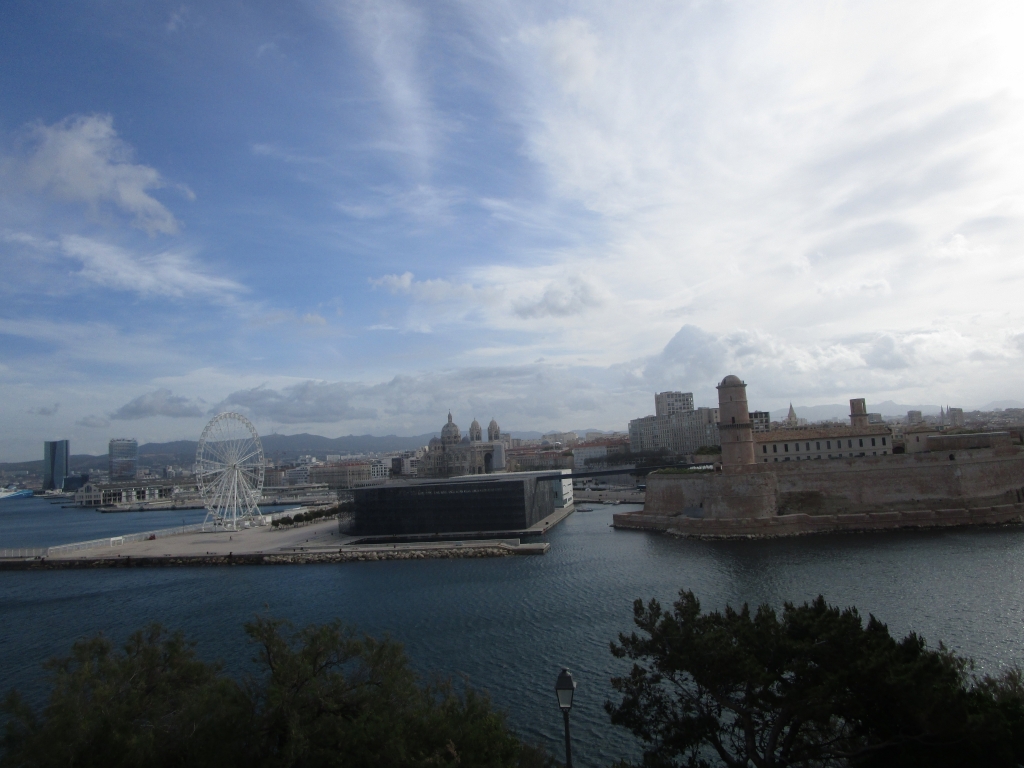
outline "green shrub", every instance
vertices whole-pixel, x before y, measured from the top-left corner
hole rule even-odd
[[[492,766],[496,768],[554,765],[549,756],[525,746],[508,728],[503,714],[495,709],[486,695],[445,681],[424,685],[411,669],[400,643],[360,635],[336,622],[293,631],[287,623],[259,617],[244,627],[255,652],[256,674],[240,682],[226,676],[219,665],[198,660],[194,645],[156,625],[134,634],[120,652],[102,635],[75,643],[70,656],[47,663],[53,686],[47,704],[37,712],[12,691],[2,708],[7,720],[0,764],[14,766],[94,766],[108,768],[190,766],[228,768],[274,768],[286,766],[393,768],[408,766]]]
[[[639,632],[620,636],[611,653],[633,663],[629,675],[611,680],[623,699],[605,704],[613,723],[629,728],[644,744],[644,766],[705,766],[709,755],[718,754],[722,764],[741,766],[929,766],[1016,766],[1024,762],[1024,686],[1020,669],[1012,669],[999,678],[970,676],[970,662],[941,647],[930,650],[916,633],[897,641],[874,616],[864,622],[853,607],[843,610],[827,605],[822,597],[800,606],[786,603],[780,615],[768,606],[703,613],[693,592],[683,591],[669,612],[654,600],[634,604],[634,620]]]

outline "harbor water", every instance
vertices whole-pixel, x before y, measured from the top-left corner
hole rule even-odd
[[[572,713],[575,763],[593,767],[638,754],[632,735],[610,725],[602,704],[614,695],[608,680],[625,669],[609,652],[609,642],[632,629],[632,604],[637,597],[670,603],[681,588],[693,590],[705,607],[806,601],[821,593],[831,603],[875,614],[898,636],[916,629],[932,646],[940,642],[976,661],[980,671],[994,672],[1024,660],[1024,528],[1001,528],[811,536],[760,541],[698,541],[610,528],[612,513],[637,507],[588,504],[594,511],[574,513],[546,536],[552,547],[545,556],[486,559],[389,561],[306,566],[218,567],[0,573],[0,689],[16,687],[38,703],[47,692],[41,663],[53,655],[66,653],[74,640],[100,631],[119,641],[131,631],[156,620],[193,638],[203,658],[224,660],[230,671],[244,671],[253,656],[241,624],[260,613],[289,619],[297,625],[339,619],[375,635],[388,634],[404,643],[413,664],[423,674],[459,678],[487,691],[521,736],[560,752],[563,726],[552,689],[561,666],[569,666],[579,685]],[[61,509],[38,498],[0,503],[0,548],[45,546],[201,521],[202,511],[109,514]]]

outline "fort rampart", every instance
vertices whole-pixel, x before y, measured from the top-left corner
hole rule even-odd
[[[621,528],[644,528],[692,535],[727,536],[791,535],[816,531],[855,530],[1005,523],[1020,519],[1024,505],[1024,452],[1012,445],[999,447],[890,456],[748,465],[730,474],[721,472],[653,474],[648,477],[644,512],[615,515],[614,525]]]
[[[961,509],[918,510],[838,515],[818,515],[796,514],[760,518],[704,519],[673,515],[657,515],[640,512],[613,515],[615,528],[658,531],[676,535],[704,538],[751,538],[799,535],[811,533],[842,532],[863,532],[887,530],[1011,524],[1023,522],[1024,504],[1008,504],[984,508]]]

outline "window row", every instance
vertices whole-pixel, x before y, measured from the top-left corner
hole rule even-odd
[[[883,437],[877,438],[874,437],[870,438],[856,438],[859,448],[865,448],[865,440],[870,440],[870,447],[877,447],[879,439],[881,446],[887,446],[887,438]],[[832,440],[814,441],[815,451],[821,451],[823,441],[825,445],[825,450],[832,450]],[[843,440],[834,440],[836,449],[842,450],[843,446]],[[792,444],[795,452],[801,452],[801,442],[796,442]],[[812,450],[810,440],[804,443],[804,450],[808,452]],[[854,439],[846,439],[847,448],[854,448]],[[783,443],[783,452],[790,453],[790,443]],[[779,453],[779,444],[772,444],[772,453]],[[762,452],[765,454],[769,453],[767,444],[762,444]]]

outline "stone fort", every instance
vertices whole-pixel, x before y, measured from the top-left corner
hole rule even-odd
[[[973,435],[929,435],[923,451],[893,455],[887,427],[868,423],[863,399],[851,401],[851,426],[820,429],[775,430],[754,434],[749,414],[745,382],[730,374],[718,385],[722,455],[714,469],[668,470],[648,475],[644,511],[614,515],[615,527],[650,529],[697,536],[765,536],[836,530],[861,530],[1014,522],[1024,514],[1024,450],[1011,442],[1009,433],[984,433]]]

